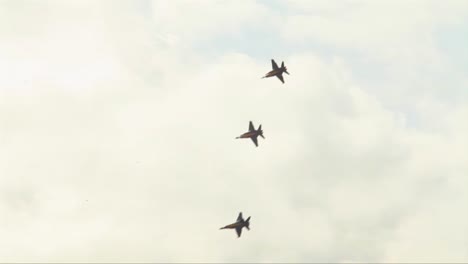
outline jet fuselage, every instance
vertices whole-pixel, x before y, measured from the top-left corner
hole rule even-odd
[[[261,135],[260,134],[260,132],[258,131],[251,131],[247,132],[241,135],[239,138],[249,138],[257,136]]]
[[[234,229],[240,227],[246,227],[247,225],[246,223],[248,222],[237,222],[232,224],[231,224],[224,227],[222,228],[225,229]]]
[[[269,72],[264,76],[266,77],[271,77],[275,76],[280,75],[285,72],[286,72],[286,68],[284,66],[283,68],[279,68],[275,70],[273,70]]]

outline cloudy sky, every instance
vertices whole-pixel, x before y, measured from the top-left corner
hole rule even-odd
[[[415,0],[411,1],[269,1],[192,0],[168,1],[64,1],[2,0],[0,10],[0,262],[201,262],[468,262],[468,1]],[[234,221],[240,211],[251,218],[251,229],[237,239],[234,231],[217,229]],[[266,139],[260,139],[258,149],[248,140],[233,139],[247,130],[249,121],[263,125]],[[271,67],[271,58],[285,62],[291,75],[285,75],[285,85],[274,78],[260,79]]]

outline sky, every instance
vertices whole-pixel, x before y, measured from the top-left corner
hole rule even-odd
[[[1,0],[0,11],[0,262],[322,262],[331,263],[368,262],[468,262],[468,0],[361,1],[281,0],[266,1],[196,0],[153,1],[29,0]],[[262,125],[266,139],[259,139],[258,149],[248,140],[233,139],[247,130],[249,120]],[[234,221],[241,210],[245,217],[251,216],[251,229],[238,238],[233,230],[217,230]],[[271,67],[271,60],[284,61],[291,75],[285,75],[285,85],[275,78],[260,79]]]

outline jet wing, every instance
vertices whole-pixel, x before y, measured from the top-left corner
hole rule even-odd
[[[242,212],[240,212],[237,219],[237,222],[242,222],[243,220]]]
[[[257,136],[254,136],[250,138],[252,139],[252,140],[256,146],[257,148],[258,146]]]
[[[236,229],[235,229],[238,236],[239,238],[241,235],[242,231],[242,227],[240,226],[241,227],[236,227]]]
[[[278,66],[274,60],[272,58],[271,63],[272,61],[272,66],[273,70],[277,70],[278,68]]]
[[[280,81],[284,84],[284,80],[282,74],[277,74],[279,75],[276,75]]]
[[[254,131],[255,129],[253,125],[252,121],[250,121],[249,126],[249,131]]]

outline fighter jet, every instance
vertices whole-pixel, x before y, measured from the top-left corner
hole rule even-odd
[[[284,65],[284,60],[282,63],[280,69],[274,60],[273,59],[271,60],[272,64],[272,68],[273,70],[269,72],[263,77],[261,78],[266,78],[274,76],[278,77],[278,78],[284,85],[283,72],[289,75],[289,74],[286,67]]]
[[[245,221],[242,216],[242,212],[240,212],[236,222],[234,223],[221,228],[220,229],[220,230],[225,229],[235,229],[239,239],[240,235],[241,236],[243,226],[244,227],[248,229],[246,230],[250,230],[249,226],[250,222],[249,222],[251,217],[249,216]]]
[[[254,127],[252,121],[250,121],[249,126],[249,131],[236,138],[236,139],[243,138],[251,138],[257,148],[258,146],[257,137],[260,136],[265,139],[265,138],[263,135],[262,125],[260,125],[256,131]]]

